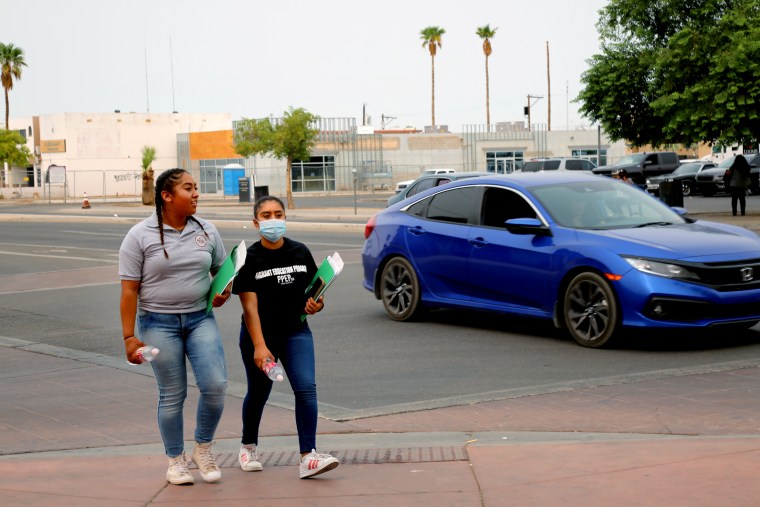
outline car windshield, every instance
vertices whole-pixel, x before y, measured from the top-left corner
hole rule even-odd
[[[608,178],[609,181],[588,181],[557,185],[548,185],[535,188],[532,191],[536,198],[558,224],[566,227],[584,229],[617,229],[650,226],[659,226],[686,223],[685,219],[658,200],[632,185]]]
[[[716,167],[721,168],[727,168],[731,167],[732,163],[734,162],[735,156],[733,156],[724,160]]]
[[[615,166],[628,165],[637,164],[648,155],[646,154],[631,154],[633,155],[628,155],[624,157],[614,164]]]
[[[702,165],[703,164],[697,163],[688,163],[680,166],[675,170],[672,174],[676,175],[691,174],[697,173]]]

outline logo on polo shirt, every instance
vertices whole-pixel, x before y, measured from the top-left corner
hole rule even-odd
[[[207,238],[203,235],[198,235],[195,237],[195,241],[198,246],[202,248],[206,246],[207,242]]]

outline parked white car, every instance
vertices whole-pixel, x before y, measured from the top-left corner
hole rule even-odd
[[[455,169],[443,168],[431,168],[423,171],[420,176],[436,175],[441,174],[447,174],[454,173],[457,171]],[[395,189],[395,193],[397,194],[403,190],[409,185],[419,178],[414,178],[416,179],[402,181],[397,183]]]

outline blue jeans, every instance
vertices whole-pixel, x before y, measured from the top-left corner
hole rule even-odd
[[[299,441],[300,452],[309,452],[316,447],[316,437],[318,410],[315,376],[315,360],[313,336],[307,324],[302,328],[288,336],[266,344],[284,368],[295,397],[295,415]],[[243,361],[246,371],[248,388],[243,403],[243,427],[242,444],[258,444],[259,429],[264,407],[271,393],[273,382],[253,363],[254,347],[245,325],[243,323],[240,334],[240,347]]]
[[[227,382],[227,373],[221,337],[213,313],[207,314],[205,310],[182,314],[155,313],[142,310],[138,311],[140,338],[144,343],[159,348],[160,352],[151,363],[158,384],[159,394],[157,417],[166,455],[173,458],[179,455],[184,451],[183,407],[187,394],[187,371],[185,357],[189,359],[200,393],[196,416],[195,441],[201,443],[211,442],[223,412]]]

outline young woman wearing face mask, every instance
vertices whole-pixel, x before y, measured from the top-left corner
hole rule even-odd
[[[281,200],[272,196],[264,196],[254,204],[254,224],[262,238],[248,248],[246,262],[233,283],[233,293],[238,294],[243,310],[240,338],[240,347],[247,376],[248,389],[243,404],[243,432],[238,462],[244,471],[260,471],[262,467],[257,450],[259,428],[264,408],[272,389],[272,382],[262,369],[268,359],[282,364],[295,395],[295,415],[301,455],[299,477],[303,479],[334,469],[340,463],[333,456],[316,453],[317,403],[313,336],[306,320],[301,320],[302,314],[313,315],[324,308],[323,299],[305,298],[305,290],[317,271],[317,266],[308,248],[303,244],[285,237],[286,227],[285,207]]]

